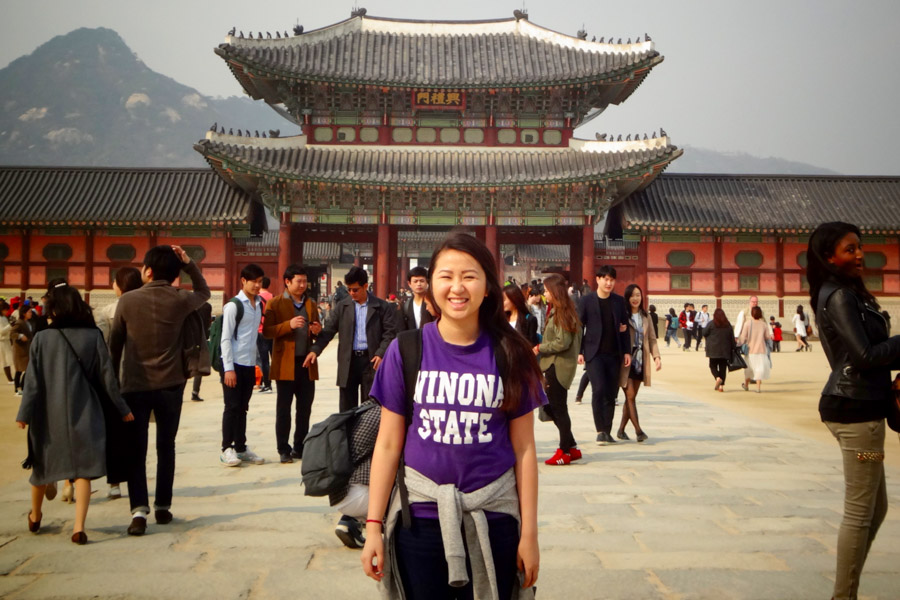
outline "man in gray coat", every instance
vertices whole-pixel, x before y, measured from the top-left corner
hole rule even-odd
[[[183,394],[187,376],[183,353],[182,330],[186,317],[210,299],[210,290],[198,267],[180,246],[157,246],[147,251],[141,270],[144,286],[120,297],[110,332],[110,348],[114,367],[118,370],[121,392],[135,416],[133,457],[128,476],[128,487],[133,519],[128,529],[128,535],[142,535],[145,531],[149,504],[146,473],[146,460],[150,412],[154,412],[157,429],[157,471],[154,509],[157,524],[166,524],[172,521],[171,506],[175,464],[175,441],[180,419]],[[193,286],[193,292],[177,288],[172,285],[182,269],[189,276]]]
[[[350,296],[336,303],[333,310],[303,363],[303,368],[312,365],[335,335],[339,335],[337,383],[340,389],[340,412],[359,406],[360,392],[364,401],[367,397],[377,370],[389,344],[397,336],[397,310],[394,305],[374,296],[368,292],[368,274],[363,268],[353,266],[345,277],[346,289]]]

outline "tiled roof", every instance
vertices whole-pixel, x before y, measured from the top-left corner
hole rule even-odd
[[[329,242],[304,242],[303,247],[303,259],[306,263],[312,260],[338,260],[341,256],[341,244]]]
[[[224,136],[210,132],[195,148],[206,157],[226,161],[229,168],[297,179],[358,184],[404,185],[532,185],[613,178],[624,173],[645,172],[651,167],[666,164],[683,152],[669,143],[666,137],[634,142],[575,142],[568,148],[475,148],[436,146],[340,146],[306,145],[302,136],[290,147],[287,139],[270,140],[252,139],[242,143],[237,136]]]
[[[526,19],[462,22],[434,22],[408,21],[358,16],[331,26],[290,37],[274,39],[254,39],[231,35],[215,51],[226,60],[239,63],[253,70],[256,76],[274,76],[317,81],[338,81],[369,85],[420,87],[516,87],[629,78],[636,69],[650,69],[663,60],[649,38],[631,43],[601,43],[569,36],[534,25]]]
[[[538,244],[530,245],[516,244],[516,255],[518,261],[528,261],[532,260],[544,263],[567,263],[570,257],[569,246]]]
[[[213,171],[206,169],[157,169],[34,167],[0,167],[0,224],[112,224],[116,225],[165,224],[177,225],[247,223],[250,215],[250,197],[243,191],[228,184]]]
[[[840,220],[850,222],[867,231],[900,232],[900,177],[803,176],[663,174],[647,187],[627,198],[622,204],[625,229],[670,227],[696,229],[770,231],[812,231],[819,223]]]

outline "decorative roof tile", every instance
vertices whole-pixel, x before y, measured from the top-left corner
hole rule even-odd
[[[195,145],[195,149],[209,159],[224,161],[229,168],[294,179],[369,185],[481,186],[536,185],[612,178],[627,173],[646,172],[666,165],[683,152],[669,143],[667,137],[624,143],[574,140],[568,148],[514,148],[443,146],[361,146],[307,145],[301,135],[288,145],[288,138],[273,140],[239,138],[208,132],[206,139]]]
[[[169,223],[179,225],[244,224],[250,221],[250,197],[242,190],[230,185],[210,169],[151,169],[44,167],[0,167],[0,224],[8,225],[59,224],[94,224],[141,225]]]
[[[841,220],[853,223],[866,231],[900,232],[900,177],[803,176],[781,175],[731,175],[663,174],[642,190],[628,197],[622,204],[624,227],[630,229],[674,227],[678,228],[728,230],[811,231],[822,222]]]
[[[651,68],[663,60],[649,38],[631,43],[600,43],[566,35],[534,25],[526,19],[505,19],[490,21],[406,21],[363,16],[358,16],[330,26],[291,37],[258,39],[229,35],[215,52],[227,60],[238,62],[262,74],[317,81],[338,81],[369,85],[420,87],[518,87],[627,78],[637,69]]]

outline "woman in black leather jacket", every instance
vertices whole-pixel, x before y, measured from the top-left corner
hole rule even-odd
[[[834,599],[855,599],[867,553],[887,512],[887,499],[884,468],[885,417],[892,398],[890,370],[900,368],[900,336],[889,337],[888,324],[880,312],[878,303],[862,281],[863,255],[859,229],[850,223],[834,222],[820,225],[810,237],[807,254],[811,304],[815,313],[822,345],[832,370],[820,399],[819,411],[823,421],[838,441],[842,450],[845,485],[844,514],[838,538]]]

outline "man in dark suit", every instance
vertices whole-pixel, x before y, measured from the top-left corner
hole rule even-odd
[[[398,310],[398,330],[403,331],[417,329],[434,320],[431,310],[426,299],[426,294],[428,287],[428,272],[425,267],[417,266],[408,272],[408,285],[414,296],[401,304]]]
[[[339,335],[337,383],[340,389],[340,411],[346,411],[359,405],[360,387],[363,399],[367,398],[375,373],[390,343],[397,335],[397,310],[395,306],[368,293],[368,275],[364,269],[353,266],[344,278],[349,297],[336,303],[332,312],[302,365],[307,367],[313,364],[335,335]]]
[[[631,360],[630,338],[627,328],[629,318],[626,303],[623,297],[612,292],[615,286],[616,270],[610,266],[602,266],[596,276],[598,285],[597,294],[590,294],[582,298],[578,306],[579,318],[585,328],[578,363],[584,365],[592,386],[592,407],[597,436],[596,441],[600,446],[616,442],[610,434],[615,412],[615,400],[618,392],[621,368],[630,366]]]

